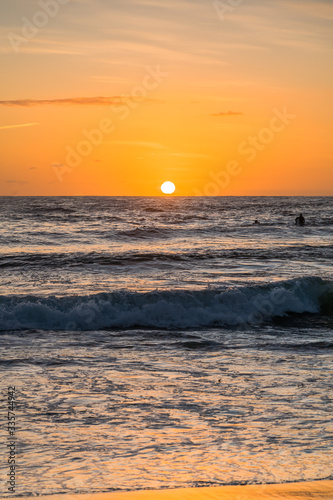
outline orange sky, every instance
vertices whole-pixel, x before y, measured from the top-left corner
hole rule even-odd
[[[1,148],[0,195],[161,195],[160,185],[168,179],[176,184],[176,195],[332,195],[333,177],[331,141],[332,104],[332,35],[333,5],[331,1],[273,0],[236,1],[176,0],[11,0],[0,5],[2,76],[0,83],[0,142]]]

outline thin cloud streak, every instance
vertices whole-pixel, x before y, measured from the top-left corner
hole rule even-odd
[[[12,107],[16,106],[21,107],[29,107],[43,105],[113,105],[117,106],[127,101],[132,96],[113,96],[107,97],[99,96],[97,97],[79,97],[75,98],[53,99],[44,99],[40,100],[34,99],[22,99],[16,100],[0,101],[0,106],[5,106]],[[146,101],[154,101],[154,99],[146,99]]]
[[[28,184],[28,182],[26,181],[9,180],[8,180],[5,182],[8,184],[16,184],[21,185]]]
[[[229,112],[221,112],[212,114],[211,116],[217,117],[228,116],[239,116],[245,114],[241,112],[227,111]]]
[[[166,146],[163,145],[159,143],[144,141],[114,141],[110,144],[124,145],[136,147],[143,147],[153,149],[166,149]]]
[[[1,126],[0,129],[0,130],[11,129],[22,128],[29,127],[33,126],[40,125],[39,123],[28,123],[24,124],[10,125],[5,126]]]
[[[169,157],[188,158],[212,158],[211,156],[203,154],[195,153],[189,153],[183,152],[185,153],[166,153],[158,154],[158,156],[162,157]]]

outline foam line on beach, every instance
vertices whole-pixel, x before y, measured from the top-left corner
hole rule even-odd
[[[99,493],[95,494],[74,494],[39,496],[39,500],[253,500],[264,499],[304,500],[312,499],[333,500],[333,480],[318,481],[276,484],[267,485],[223,486],[219,487],[189,488],[157,490],[151,490],[124,492]],[[31,500],[32,497],[20,497],[20,500]]]

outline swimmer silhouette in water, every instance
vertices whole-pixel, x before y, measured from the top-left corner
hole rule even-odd
[[[258,225],[256,224],[260,224],[258,220],[256,220],[255,219],[254,224]]]
[[[296,217],[295,221],[296,225],[303,226],[305,225],[305,220],[302,214],[302,213],[297,217]]]

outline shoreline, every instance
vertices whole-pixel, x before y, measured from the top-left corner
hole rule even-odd
[[[79,494],[72,493],[48,495],[38,495],[39,500],[152,500],[246,500],[269,499],[301,500],[310,499],[333,500],[333,480],[316,480],[318,481],[273,484],[253,485],[230,485],[214,487],[190,488],[151,490],[127,491],[117,491],[105,493]],[[7,500],[30,500],[37,497],[35,496],[24,497],[20,496],[8,497]]]

